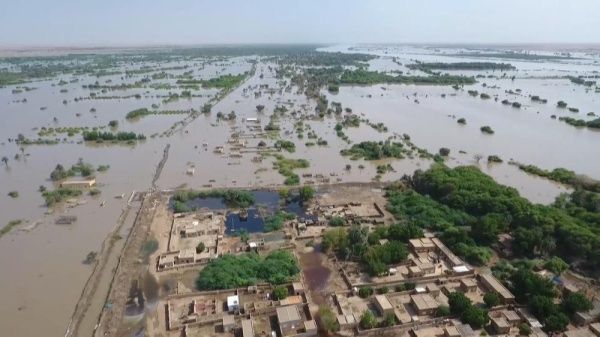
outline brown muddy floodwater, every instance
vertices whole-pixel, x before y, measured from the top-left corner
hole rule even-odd
[[[208,184],[213,186],[268,187],[282,184],[284,179],[273,167],[273,157],[267,157],[262,162],[252,161],[256,153],[241,153],[241,157],[232,156],[228,142],[233,132],[248,132],[247,118],[259,117],[262,128],[266,126],[275,107],[285,105],[291,113],[280,119],[281,137],[296,142],[296,152],[283,154],[288,158],[305,158],[311,163],[309,168],[296,171],[301,177],[303,173],[323,174],[335,182],[369,182],[376,176],[376,164],[390,163],[395,170],[382,176],[382,180],[391,181],[431,164],[430,160],[406,159],[377,162],[353,161],[338,152],[351,146],[337,136],[334,127],[341,117],[333,115],[315,119],[315,104],[293,86],[289,91],[277,89],[285,87],[275,76],[276,64],[262,60],[257,63],[255,74],[215,105],[211,114],[202,115],[169,136],[162,135],[175,123],[185,118],[182,114],[146,116],[134,122],[125,119],[127,112],[157,104],[164,110],[197,110],[218,93],[216,89],[193,89],[194,98],[162,103],[172,89],[137,88],[111,91],[103,95],[120,97],[90,100],[90,90],[81,86],[90,83],[134,83],[148,74],[123,76],[130,65],[122,65],[120,74],[97,77],[69,75],[26,84],[36,90],[13,93],[14,86],[0,87],[0,155],[9,157],[8,165],[0,164],[0,227],[17,218],[25,222],[0,239],[0,268],[5,271],[0,279],[0,324],[6,336],[64,336],[75,305],[93,267],[82,263],[88,253],[99,250],[104,239],[114,228],[131,192],[148,190],[166,144],[170,144],[169,157],[157,183],[159,189],[168,189],[183,186],[198,188]],[[556,108],[555,101],[564,100],[581,111],[576,117],[585,119],[588,112],[600,113],[600,94],[555,76],[594,74],[600,67],[590,56],[581,55],[581,59],[572,61],[532,62],[499,60],[514,64],[519,70],[509,73],[508,79],[484,78],[463,90],[434,86],[385,85],[341,87],[337,95],[323,91],[330,101],[339,102],[362,118],[384,123],[389,131],[380,133],[367,125],[343,130],[352,141],[383,140],[394,135],[409,134],[416,145],[435,154],[443,146],[451,150],[448,166],[475,164],[502,183],[516,188],[533,202],[550,203],[565,187],[524,173],[506,163],[510,159],[548,169],[564,167],[600,180],[600,132],[572,127],[549,116],[571,116],[570,111]],[[95,166],[110,165],[109,171],[96,173],[100,196],[81,195],[78,206],[50,211],[38,191],[39,186],[53,187],[48,175],[58,163],[68,168],[80,159]],[[34,140],[40,127],[105,127],[111,119],[119,122],[118,130],[145,134],[147,139],[134,145],[96,145],[82,143],[79,133],[70,138],[66,133],[55,136],[67,140],[56,145],[32,145],[21,148],[9,139],[21,134]],[[466,59],[437,54],[423,48],[409,47],[368,47],[359,51],[383,56],[369,63],[369,69],[408,72],[407,68],[392,61],[392,56],[404,65],[414,60],[448,62]],[[216,77],[220,74],[240,74],[252,69],[251,58],[234,58],[201,64],[196,60],[174,62],[161,65],[148,61],[153,66],[189,65],[187,69],[167,71],[175,76],[191,69],[196,78]],[[310,290],[319,293],[327,282],[330,272],[320,263],[320,252],[302,255],[305,276]],[[297,139],[295,124],[300,121],[327,142],[328,146],[306,146],[307,138]],[[142,293],[146,305],[154,295],[150,280],[144,280],[132,294]],[[55,225],[56,218],[64,214],[78,216],[72,225]],[[216,113],[236,111],[237,118],[232,121],[217,121]],[[260,140],[272,144],[273,138],[246,138],[248,150],[257,147]],[[466,93],[472,88],[499,98],[484,100]],[[522,102],[522,109],[514,109],[499,103],[504,99]],[[485,159],[489,155],[500,155],[505,163],[489,165]],[[548,104],[531,103],[530,94],[548,99]],[[479,128],[489,124],[495,131],[494,135],[481,134]],[[225,154],[212,152],[218,146],[225,146]],[[7,196],[8,191],[19,191],[18,199]],[[139,296],[132,303],[132,314],[140,302]],[[457,125],[457,118],[466,118],[467,125]],[[328,49],[348,52],[347,46]],[[175,86],[175,77],[162,81]],[[263,112],[256,112],[256,105],[265,105]],[[477,163],[473,157],[479,154],[485,158]],[[276,89],[270,94],[260,85]],[[93,303],[101,308],[102,299]],[[68,84],[56,85],[62,79]],[[125,225],[122,238],[128,233]]]
[[[324,290],[328,289],[328,282],[331,272],[329,269],[322,264],[325,255],[321,251],[321,246],[317,244],[311,252],[303,253],[300,256],[300,263],[305,282],[315,304],[319,305],[326,302]]]

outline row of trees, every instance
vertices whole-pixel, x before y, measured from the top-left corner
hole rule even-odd
[[[83,137],[84,141],[128,141],[143,140],[147,138],[142,134],[137,134],[133,132],[123,132],[125,131],[115,133],[111,132],[87,131],[83,131]]]
[[[402,84],[416,84],[439,85],[472,84],[476,82],[473,77],[459,76],[445,74],[441,75],[419,76],[412,76],[400,75],[394,76],[381,72],[369,71],[362,68],[355,70],[345,70],[340,77],[339,82],[343,84],[352,84],[369,85],[381,83]]]
[[[600,193],[600,181],[595,180],[588,177],[576,174],[575,172],[564,168],[556,168],[551,171],[542,169],[534,165],[528,165],[518,164],[519,169],[528,173],[542,177],[580,189]]]
[[[455,62],[451,63],[431,62],[433,63],[416,62],[418,63],[406,65],[409,69],[425,71],[428,72],[432,70],[513,70],[517,69],[512,65],[507,63],[483,62]]]

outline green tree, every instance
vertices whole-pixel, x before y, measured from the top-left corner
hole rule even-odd
[[[334,227],[343,226],[345,225],[345,219],[339,216],[333,216],[329,221],[329,225]]]
[[[471,235],[478,243],[482,244],[489,245],[496,242],[498,234],[503,231],[507,228],[509,222],[505,215],[497,213],[490,213],[485,215],[475,224],[471,228]]]
[[[565,311],[568,315],[572,315],[578,312],[583,312],[591,310],[593,307],[592,303],[584,294],[580,292],[571,293],[564,297],[562,301],[562,306]]]
[[[285,200],[286,199],[289,197],[289,189],[285,188],[283,188],[278,191],[280,198]]]
[[[532,331],[530,326],[526,323],[523,322],[518,325],[519,330],[519,334],[524,336],[528,336],[530,335]]]
[[[499,296],[496,293],[490,292],[488,293],[487,293],[483,296],[483,300],[487,307],[491,308],[500,304],[500,300]]]
[[[382,324],[384,327],[388,327],[393,326],[397,324],[397,321],[395,315],[391,313],[387,313],[389,314],[386,314],[382,323]]]
[[[319,307],[319,318],[322,324],[321,325],[329,332],[335,332],[339,330],[340,328],[339,324],[335,315],[329,306],[325,305],[323,305]]]
[[[466,297],[463,293],[459,292],[453,292],[448,295],[448,301],[451,314],[457,316],[461,316],[466,310],[472,306],[470,299]]]
[[[279,286],[275,288],[273,292],[273,298],[276,300],[280,300],[285,299],[288,295],[288,290],[286,286]]]
[[[534,295],[530,300],[528,304],[532,314],[542,321],[546,319],[551,315],[557,313],[560,309],[554,302],[552,297],[543,296],[539,295]]]
[[[204,252],[205,248],[206,248],[204,242],[199,242],[196,247],[196,251],[197,253],[201,253]]]
[[[359,296],[362,298],[366,298],[371,296],[374,292],[373,288],[368,286],[364,286],[366,287],[361,287],[359,290]]]
[[[569,265],[563,260],[560,257],[554,256],[545,263],[544,267],[556,274],[560,275],[565,271],[568,269]]]
[[[448,306],[442,305],[438,307],[435,314],[436,317],[445,317],[450,315],[451,313],[450,309]]]
[[[478,307],[470,305],[462,314],[461,317],[462,322],[471,325],[474,329],[478,329],[483,327],[489,320],[488,313],[484,310]]]
[[[314,197],[315,193],[315,191],[313,187],[309,186],[305,186],[299,189],[299,197],[301,202],[305,202],[310,200]]]
[[[240,240],[245,243],[248,242],[249,238],[249,234],[246,229],[241,229],[239,232]]]
[[[366,329],[370,329],[374,328],[377,324],[377,323],[376,319],[373,313],[369,310],[365,310],[365,311],[362,315],[360,320],[360,324],[361,328]]]
[[[553,332],[564,331],[568,325],[569,321],[568,317],[564,314],[560,312],[559,312],[547,317],[547,318],[544,322],[544,327],[547,332]]]
[[[322,243],[322,247],[325,252],[334,251],[339,252],[345,249],[348,245],[348,238],[347,231],[343,228],[337,228],[327,231],[323,236]]]

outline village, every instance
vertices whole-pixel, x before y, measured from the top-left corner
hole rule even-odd
[[[385,200],[382,189],[351,186],[330,187],[316,194],[301,214],[285,222],[281,230],[268,233],[257,231],[236,235],[230,227],[233,216],[238,226],[259,216],[254,209],[213,209],[205,207],[184,213],[174,213],[165,206],[165,216],[154,220],[151,228],[159,242],[159,248],[150,258],[150,272],[159,280],[172,279],[170,292],[158,300],[156,315],[149,315],[148,332],[169,336],[297,336],[304,337],[321,335],[333,325],[337,334],[344,336],[377,336],[450,337],[488,335],[516,336],[526,334],[538,337],[547,336],[542,325],[529,311],[527,307],[517,303],[513,294],[486,268],[473,267],[454,254],[434,233],[427,232],[421,237],[411,239],[405,244],[409,254],[402,262],[388,265],[385,272],[375,276],[367,274],[358,262],[341,259],[332,252],[323,252],[320,245],[326,232],[334,228],[332,219],[342,219],[345,226],[359,226],[369,231],[394,222],[393,218],[385,209]],[[290,252],[299,263],[300,273],[291,281],[278,285],[265,282],[229,289],[198,290],[195,286],[195,278],[209,262],[226,255],[242,255],[252,252],[262,256],[281,250]],[[462,294],[475,306],[485,306],[487,294],[492,294],[498,301],[487,311],[486,326],[471,326],[449,311],[451,298],[458,293]],[[590,293],[595,308],[589,311],[577,313],[576,324],[570,325],[564,337],[600,337],[600,300]],[[557,286],[564,295],[578,290],[575,285],[565,282]],[[387,240],[383,239],[377,244],[386,246]],[[365,327],[366,316],[372,321]]]

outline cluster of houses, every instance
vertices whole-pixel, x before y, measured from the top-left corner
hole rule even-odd
[[[255,337],[257,333],[287,337],[310,337],[318,335],[317,325],[310,312],[302,283],[295,283],[288,285],[291,295],[281,300],[275,300],[271,298],[272,287],[266,286],[251,286],[247,288],[221,292],[210,292],[182,297],[173,297],[167,301],[166,308],[167,331],[181,331],[183,336],[187,336],[189,329],[196,328],[212,330],[215,326],[225,333],[231,333],[244,337]],[[271,317],[276,318],[276,331],[271,330],[273,326],[269,323]]]

